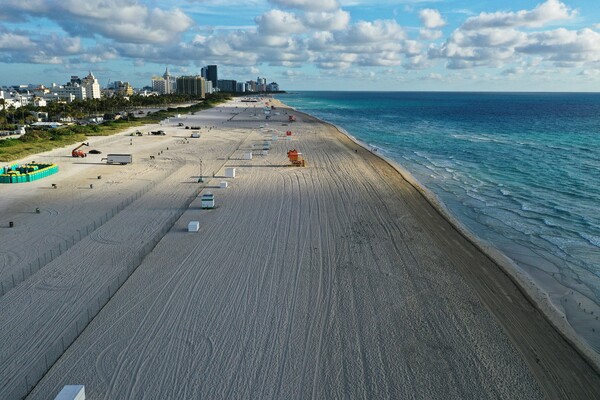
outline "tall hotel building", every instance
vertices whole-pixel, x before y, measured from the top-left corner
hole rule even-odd
[[[175,92],[174,87],[175,81],[170,74],[167,67],[162,77],[156,76],[152,78],[152,90],[160,94],[170,94]]]
[[[197,75],[195,76],[182,76],[177,78],[177,94],[184,94],[198,96],[205,98],[206,89],[205,86],[205,81],[203,77]]]

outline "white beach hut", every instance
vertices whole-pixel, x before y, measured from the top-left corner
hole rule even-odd
[[[243,159],[246,160],[252,160],[252,152],[245,152],[243,155]]]
[[[236,176],[236,168],[232,167],[229,167],[225,168],[225,176],[228,178],[235,178]]]
[[[221,181],[219,185],[220,188],[228,188],[228,182],[226,181]]]

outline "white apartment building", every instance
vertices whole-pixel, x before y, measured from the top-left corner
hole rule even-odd
[[[87,98],[87,92],[86,87],[76,84],[72,85],[69,85],[54,87],[51,90],[52,92],[57,94],[58,98],[62,100],[66,100],[70,102],[74,100],[83,100]]]
[[[170,94],[175,92],[176,80],[168,73],[168,67],[162,77],[154,76],[152,79],[152,87],[154,91],[160,94]]]
[[[95,99],[101,99],[101,90],[99,82],[91,72],[89,72],[88,76],[82,80],[82,85],[85,89],[86,94],[86,98]]]

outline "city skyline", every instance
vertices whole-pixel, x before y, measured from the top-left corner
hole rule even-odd
[[[600,91],[600,12],[591,0],[481,1],[476,7],[464,0],[447,1],[403,0],[381,1],[375,6],[364,0],[268,0],[234,1],[208,0],[144,1],[91,0],[87,2],[42,0],[27,2],[5,0],[0,18],[0,85],[63,82],[65,76],[93,70],[103,88],[110,81],[129,81],[136,87],[147,86],[152,77],[168,66],[173,75],[199,75],[203,65],[219,64],[219,76],[243,79],[266,75],[286,90],[419,90],[514,91]]]

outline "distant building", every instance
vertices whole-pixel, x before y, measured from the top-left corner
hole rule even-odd
[[[63,86],[52,86],[51,92],[56,94],[60,100],[65,100],[69,102],[76,100],[83,100],[87,98],[86,87],[80,85],[76,83],[74,84],[70,84]]]
[[[248,91],[252,92],[256,92],[257,90],[257,85],[255,81],[248,81],[247,83]]]
[[[177,93],[182,94],[198,96],[204,98],[206,93],[205,84],[205,79],[198,75],[194,76],[182,76],[177,78]]]
[[[261,92],[265,92],[267,91],[266,78],[262,78],[258,77],[256,82],[257,86],[256,91]]]
[[[218,85],[218,70],[217,65],[209,65],[205,67],[204,66],[205,74],[206,74],[205,79],[212,82],[212,87],[217,89]]]
[[[113,89],[116,94],[123,96],[129,96],[133,95],[134,91],[133,87],[127,82],[120,81],[116,81],[111,84],[111,88]]]
[[[33,104],[37,107],[43,107],[47,106],[47,102],[44,98],[38,97],[34,97],[33,102]]]
[[[245,93],[247,91],[246,88],[246,83],[242,82],[239,82],[237,83],[236,92],[241,93]]]
[[[220,92],[227,92],[232,93],[236,92],[237,86],[237,81],[233,80],[218,80],[218,88]]]
[[[176,81],[170,74],[167,67],[162,77],[156,76],[152,78],[152,90],[160,94],[170,94],[175,92],[176,85]]]
[[[267,90],[267,92],[278,92],[279,90],[279,85],[275,82],[271,82],[273,83],[269,83],[266,88]]]
[[[210,94],[214,93],[214,89],[212,83],[212,81],[206,80],[205,81],[205,92],[206,94]]]
[[[101,91],[99,82],[91,72],[89,72],[88,76],[81,80],[81,86],[85,88],[86,93],[86,97],[90,99],[101,99]]]

